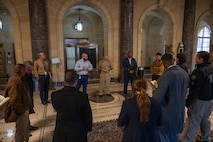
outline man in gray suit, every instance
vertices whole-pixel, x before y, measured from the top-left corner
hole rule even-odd
[[[168,53],[167,53],[162,56],[162,61],[165,68],[166,69],[162,76],[159,77],[158,82],[158,88],[153,91],[153,97],[159,101],[162,105],[162,108],[163,122],[161,127],[159,127],[160,133],[160,138],[162,142],[178,142],[178,133],[182,132],[184,124],[185,106],[185,99],[187,91],[187,88],[189,84],[189,75],[182,69],[177,65],[174,64],[174,59],[172,54]]]

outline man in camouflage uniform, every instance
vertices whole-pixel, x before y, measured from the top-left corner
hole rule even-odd
[[[113,68],[112,67],[111,61],[110,61],[108,56],[106,55],[99,63],[98,67],[100,74],[100,82],[99,95],[102,96],[105,94],[108,96],[111,96],[110,91],[110,81],[111,77],[110,76],[110,72]]]

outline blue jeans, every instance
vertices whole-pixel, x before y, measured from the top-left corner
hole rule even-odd
[[[172,134],[164,133],[160,132],[160,142],[178,142],[178,134]]]
[[[88,82],[88,75],[79,75],[78,84],[77,82],[76,89],[77,87],[78,91],[81,86],[82,84],[83,86],[83,91],[86,95],[87,86]]]
[[[199,128],[201,129],[201,141],[209,141],[210,135],[211,130],[210,129],[211,123],[209,117],[210,117],[213,105],[212,100],[208,101],[198,100],[198,99],[191,105],[193,106],[189,109],[188,110],[189,128],[188,131],[184,137],[183,142],[192,142]]]

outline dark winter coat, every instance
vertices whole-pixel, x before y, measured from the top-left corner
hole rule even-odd
[[[74,87],[70,87],[66,86],[64,88],[58,91],[52,93],[51,97],[52,103],[53,106],[57,113],[55,130],[53,138],[53,142],[87,142],[87,132],[92,130],[92,113],[87,94],[85,94],[79,91]]]

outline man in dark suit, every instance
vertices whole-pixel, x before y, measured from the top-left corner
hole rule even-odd
[[[82,92],[78,91],[78,89],[76,89],[76,85],[78,80],[78,76],[75,71],[66,71],[65,76],[65,87],[60,90],[53,92],[51,95],[52,104],[57,113],[55,130],[53,138],[53,142],[60,142],[58,141],[65,142],[87,142],[87,132],[92,130],[92,115],[91,108],[89,103],[88,96]]]
[[[25,80],[29,89],[30,96],[30,100],[31,104],[29,110],[29,114],[35,113],[34,108],[33,92],[33,77],[32,73],[33,69],[33,63],[30,61],[25,61],[24,63],[26,70]],[[32,126],[29,120],[29,130],[32,130],[30,131],[38,129],[38,127]]]
[[[127,94],[127,90],[129,81],[130,79],[131,83],[132,85],[132,82],[136,75],[137,63],[135,59],[135,58],[132,57],[132,52],[130,51],[127,52],[127,57],[123,60],[124,76],[124,87],[123,92],[126,98]]]

